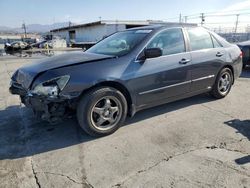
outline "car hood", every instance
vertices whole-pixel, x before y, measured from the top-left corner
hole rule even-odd
[[[106,59],[113,58],[113,56],[109,56],[105,55],[88,53],[82,52],[69,52],[71,53],[67,53],[60,55],[54,56],[49,58],[45,58],[37,61],[27,66],[22,67],[16,71],[12,77],[12,81],[14,81],[21,85],[22,85],[23,88],[28,89],[30,86],[35,77],[39,74],[49,70],[68,66],[85,63],[89,63]]]

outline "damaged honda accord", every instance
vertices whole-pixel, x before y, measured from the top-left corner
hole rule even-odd
[[[137,111],[151,107],[185,98],[207,92],[218,99],[227,96],[235,80],[241,74],[242,66],[242,58],[240,49],[235,45],[229,43],[216,34],[200,27],[163,26],[157,25],[131,29],[116,33],[104,39],[85,52],[73,52],[43,59],[21,68],[14,73],[11,80],[10,93],[20,95],[22,103],[29,107],[44,120],[53,121],[65,117],[71,112],[76,113],[79,124],[85,132],[93,136],[103,136],[115,132],[124,122],[127,116],[133,116]]]

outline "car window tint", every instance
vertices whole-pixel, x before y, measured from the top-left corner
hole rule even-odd
[[[151,41],[147,47],[148,48],[158,48],[162,49],[163,53],[163,55],[168,55],[180,53],[185,52],[185,45],[183,36],[182,29],[176,28],[175,29],[171,29],[164,31],[159,34]]]
[[[220,43],[212,36],[212,40],[213,42],[214,48],[218,48],[222,47]]]
[[[190,41],[190,44],[191,48],[193,51],[198,50],[213,48],[213,45],[211,37],[209,33],[205,30],[201,28],[191,28],[193,29],[188,29],[188,33]]]

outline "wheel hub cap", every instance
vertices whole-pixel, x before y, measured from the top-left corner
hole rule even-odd
[[[94,127],[101,130],[105,130],[113,128],[119,121],[121,116],[121,104],[119,100],[116,97],[112,96],[108,96],[110,97],[106,97],[102,98],[99,100],[97,102],[93,107],[91,113],[91,120]]]
[[[108,109],[106,109],[103,114],[106,118],[107,117],[110,115],[110,110]]]
[[[231,78],[229,74],[230,73],[224,73],[223,76],[222,74],[219,82],[219,84],[218,88],[219,86],[219,91],[223,94],[227,93],[228,89],[229,90],[231,82]]]

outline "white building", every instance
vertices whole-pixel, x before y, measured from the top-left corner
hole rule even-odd
[[[136,27],[145,26],[156,24],[165,24],[170,26],[175,25],[180,25],[180,23],[176,23],[159,21],[154,21],[150,20],[144,21],[130,21],[110,20],[104,20],[100,21],[89,23],[65,27],[51,30],[50,32],[63,38],[66,39],[67,43],[90,42],[96,42],[113,33],[127,29]],[[188,25],[197,25],[195,24],[185,24]]]

